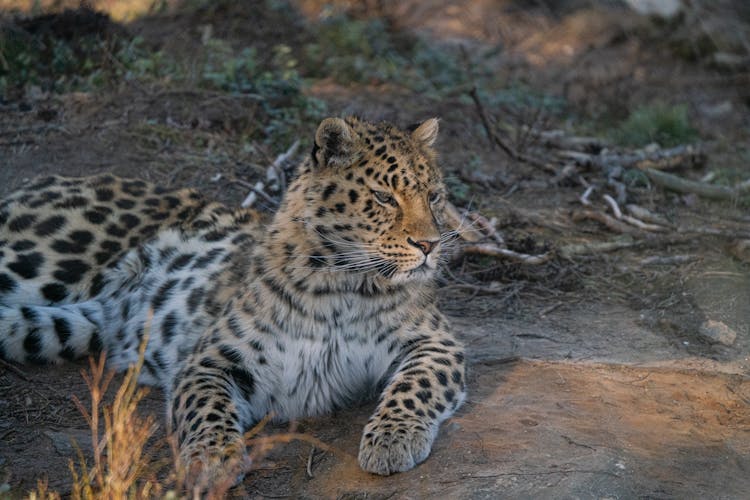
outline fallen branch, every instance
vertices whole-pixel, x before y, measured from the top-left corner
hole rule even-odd
[[[627,211],[633,216],[643,221],[661,226],[668,227],[673,226],[667,220],[660,216],[644,208],[634,204],[627,204],[626,207]]]
[[[627,154],[618,154],[604,152],[596,155],[575,151],[558,151],[558,156],[584,166],[601,168],[607,171],[615,167],[657,170],[675,169],[683,167],[694,168],[701,165],[705,162],[705,155],[701,149],[693,145],[683,145],[672,148],[660,149],[655,151],[643,150]]]
[[[623,214],[617,202],[609,194],[604,194],[603,198],[611,208],[616,219],[623,221],[639,229],[650,231],[655,231],[657,232],[666,230],[666,228],[655,224],[650,224],[642,221],[635,217]]]
[[[467,245],[462,248],[463,254],[477,254],[507,259],[528,265],[539,265],[548,262],[552,257],[552,252],[547,252],[543,254],[535,255],[525,254],[513,251],[506,248],[502,248],[495,244],[489,243],[481,243],[477,244]]]
[[[639,246],[644,242],[635,240],[630,237],[625,237],[603,242],[593,242],[567,245],[559,248],[558,253],[562,258],[570,258],[581,255],[586,255],[603,253]]]
[[[485,235],[471,224],[466,224],[467,217],[461,214],[457,208],[452,203],[448,202],[444,206],[443,216],[448,227],[455,231],[458,236],[467,241],[472,242],[477,242],[484,239]]]
[[[573,212],[572,219],[575,223],[587,219],[599,222],[615,232],[624,233],[632,233],[636,231],[636,229],[604,213],[592,210],[578,210]]]
[[[671,174],[652,169],[644,169],[643,171],[653,183],[670,190],[682,193],[688,193],[711,199],[734,199],[745,193],[750,193],[750,179],[747,180],[733,187],[719,186],[690,180]]]
[[[672,256],[654,256],[645,258],[640,261],[641,266],[666,265],[677,265],[692,262],[700,259],[702,257],[695,255],[674,255]]]
[[[286,188],[286,178],[283,167],[284,163],[288,161],[296,152],[300,144],[298,139],[288,148],[286,152],[279,154],[269,167],[266,170],[266,183],[260,181],[253,185],[238,179],[231,180],[247,187],[251,190],[241,204],[243,208],[251,207],[256,203],[258,195],[275,206],[279,204],[279,200],[273,198],[266,193],[266,188],[273,193],[282,194]]]

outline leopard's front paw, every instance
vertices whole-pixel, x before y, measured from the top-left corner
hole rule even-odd
[[[214,449],[200,452],[193,452],[190,456],[181,458],[180,465],[186,491],[192,498],[223,498],[228,490],[241,482],[249,465],[249,459],[246,454],[233,449]]]
[[[359,457],[360,466],[366,471],[381,475],[389,475],[394,473],[409,470],[426,459],[429,454],[436,434],[437,426],[418,421],[410,421],[394,422],[382,417],[376,417],[367,424],[360,444]]]

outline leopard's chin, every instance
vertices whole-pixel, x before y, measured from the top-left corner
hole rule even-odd
[[[409,270],[396,272],[390,278],[391,281],[396,284],[413,283],[423,283],[431,281],[435,275],[435,268],[429,267],[426,261],[415,268]]]

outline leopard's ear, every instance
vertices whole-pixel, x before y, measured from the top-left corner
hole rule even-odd
[[[315,135],[315,144],[313,150],[313,159],[318,166],[336,166],[343,167],[348,166],[352,163],[356,148],[355,140],[356,134],[348,124],[342,118],[326,118],[320,124]]]
[[[410,128],[412,131],[412,138],[417,141],[427,146],[433,146],[437,138],[439,127],[438,118],[430,118],[419,124]]]

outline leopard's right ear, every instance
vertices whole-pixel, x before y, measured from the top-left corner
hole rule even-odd
[[[356,148],[355,141],[356,134],[348,124],[342,118],[326,118],[320,124],[315,135],[315,143],[313,149],[312,156],[315,163],[319,166],[345,167],[350,165],[353,160]]]

